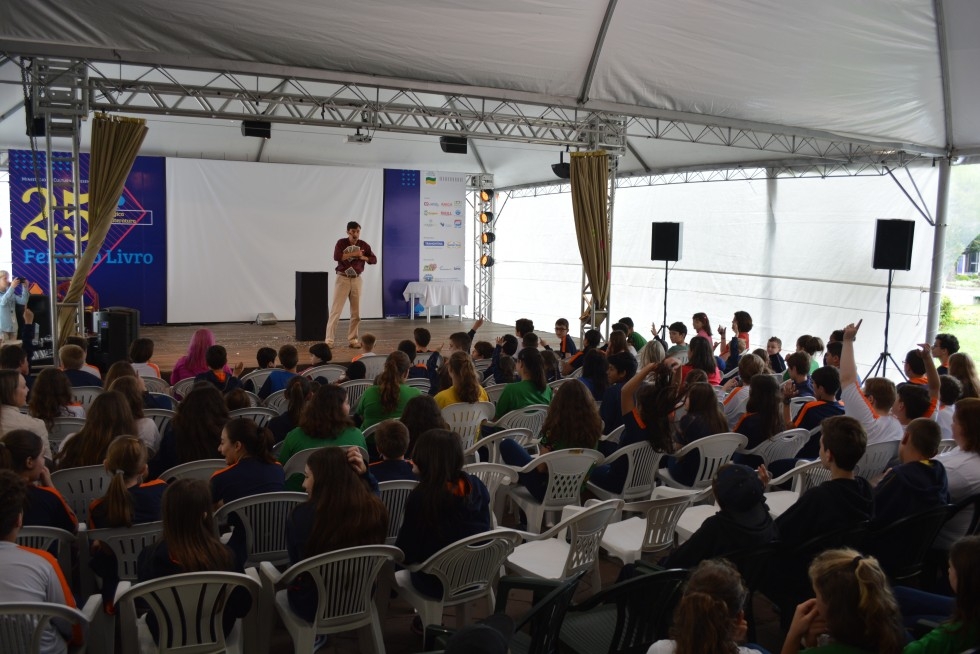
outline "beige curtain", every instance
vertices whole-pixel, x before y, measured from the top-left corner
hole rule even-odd
[[[76,305],[63,307],[59,310],[58,347],[63,345],[67,337],[75,333],[75,318],[77,304],[84,291],[87,277],[102,246],[114,218],[118,200],[121,195],[127,178],[147,132],[146,120],[97,114],[92,121],[91,154],[89,170],[88,241],[80,260],[76,263],[76,269],[63,302]]]
[[[570,167],[572,204],[577,238],[584,269],[591,289],[594,306],[597,313],[608,311],[611,265],[611,251],[608,230],[607,201],[608,155],[604,151],[572,153]],[[592,317],[593,325],[598,329],[604,318],[604,312]]]

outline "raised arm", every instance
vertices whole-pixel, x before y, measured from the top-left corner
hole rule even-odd
[[[923,360],[925,365],[926,375],[928,382],[928,387],[930,398],[933,399],[938,398],[940,390],[940,378],[933,359],[930,344],[919,344],[920,349],[919,353]]]
[[[854,324],[853,322],[843,329],[844,332],[840,362],[840,375],[841,387],[843,388],[856,382],[858,378],[854,350],[854,344],[856,336],[863,321],[863,319]]]

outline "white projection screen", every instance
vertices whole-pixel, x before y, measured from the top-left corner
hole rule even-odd
[[[281,320],[295,319],[295,271],[333,271],[332,253],[336,240],[345,236],[346,223],[353,219],[362,225],[361,236],[379,256],[379,264],[366,270],[360,307],[362,318],[382,318],[382,282],[380,253],[382,244],[383,170],[372,169],[179,159],[167,158],[168,267],[167,318],[169,323],[239,322],[254,320],[258,313],[272,312]],[[346,308],[341,318],[349,317]]]

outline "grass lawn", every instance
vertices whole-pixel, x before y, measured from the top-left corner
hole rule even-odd
[[[952,333],[957,336],[960,344],[960,350],[967,353],[976,361],[980,358],[980,304],[974,305],[955,306],[953,312],[953,322],[948,325],[942,327],[942,330]]]

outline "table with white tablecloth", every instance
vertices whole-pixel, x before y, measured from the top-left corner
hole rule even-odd
[[[454,306],[458,307],[459,320],[462,321],[462,308],[467,304],[468,290],[465,284],[461,282],[431,282],[419,281],[408,283],[403,293],[404,299],[410,303],[410,316],[414,321],[416,301],[420,303],[426,310],[427,322],[431,322],[432,308],[437,307]]]

